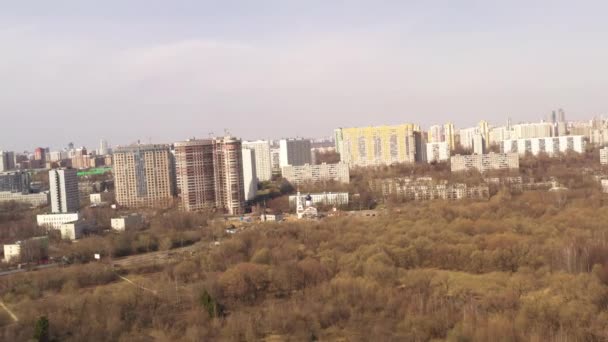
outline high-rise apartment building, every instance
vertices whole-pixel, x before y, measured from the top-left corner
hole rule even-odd
[[[479,135],[480,133],[483,139],[483,150],[485,150],[489,147],[491,143],[490,138],[490,127],[487,121],[483,120],[482,119],[479,123]]]
[[[168,145],[138,145],[119,147],[114,152],[114,169],[116,200],[119,205],[127,207],[162,206],[169,205],[175,194],[174,160]]]
[[[190,211],[214,208],[216,204],[215,189],[215,175],[214,162],[213,141],[210,139],[206,140],[191,140],[174,143],[175,153],[175,161],[177,184],[180,194],[183,210]]]
[[[446,123],[444,126],[444,132],[445,140],[448,144],[450,150],[454,149],[456,145],[455,134],[455,129],[453,124],[451,123]]]
[[[481,133],[479,127],[472,127],[468,128],[460,129],[459,133],[460,137],[460,146],[465,149],[470,150],[474,149],[473,148],[473,140],[476,135]]]
[[[254,149],[246,148],[242,148],[242,168],[244,184],[244,195],[246,200],[253,200],[257,194],[258,182],[257,172],[256,153]]]
[[[369,127],[349,128],[343,128],[339,129],[342,137],[341,150],[341,161],[353,166],[386,165],[396,163],[412,163],[416,161],[417,140],[414,133],[419,131],[419,126],[412,124],[402,124],[404,125]],[[418,139],[419,143],[423,143],[422,139]]]
[[[231,137],[225,137],[216,139],[198,140],[194,139],[175,143],[175,165],[177,182],[183,209],[189,211],[208,209],[219,209],[233,215],[243,214],[244,210],[245,194],[243,168],[243,154],[241,140]],[[255,158],[252,150],[248,150],[250,158]],[[252,181],[257,189],[257,179]],[[255,168],[254,159],[250,160]]]
[[[483,135],[480,133],[473,135],[473,153],[476,154],[484,154],[486,150],[486,142]]]
[[[40,164],[44,165],[46,162],[46,149],[41,147],[39,147],[35,149],[34,156],[34,160],[40,161]]]
[[[271,147],[270,151],[271,157],[272,174],[280,174],[281,170],[280,163],[280,148],[278,147]]]
[[[14,152],[4,151],[0,151],[0,172],[3,172],[15,169],[15,156]]]
[[[221,138],[213,139],[214,153],[215,183],[216,195],[216,207],[224,209],[229,215],[239,215],[244,213],[245,194],[244,193],[244,182],[242,164],[242,145],[241,140],[228,136]]]
[[[520,139],[537,138],[550,137],[554,135],[554,127],[552,123],[546,122],[542,122],[538,123],[531,123],[517,124],[512,126],[511,139]]]
[[[80,208],[78,185],[77,169],[54,169],[49,171],[49,183],[50,191],[51,209],[52,213],[72,213],[77,212]]]
[[[247,141],[242,143],[243,147],[246,148],[251,149],[255,151],[255,166],[257,177],[260,182],[266,181],[270,181],[272,177],[272,166],[271,153],[270,142],[265,140],[259,140],[257,141]]]
[[[298,166],[312,163],[311,147],[311,141],[307,139],[283,139],[279,141],[280,155],[280,168],[288,165]]]
[[[437,143],[445,141],[444,128],[443,126],[439,125],[434,125],[429,127],[428,134],[428,142],[431,143]]]

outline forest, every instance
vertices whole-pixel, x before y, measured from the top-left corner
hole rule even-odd
[[[234,235],[221,237],[221,243],[167,264],[114,268],[110,259],[0,277],[0,298],[19,320],[12,319],[8,313],[0,310],[0,341],[25,341],[42,336],[50,341],[384,341],[605,341],[608,337],[608,208],[605,197],[597,188],[560,193],[535,191],[513,194],[503,189],[486,202],[412,202],[389,205],[374,217],[343,216],[314,221],[255,224]],[[179,225],[172,224],[167,231],[179,231]],[[203,231],[215,229],[204,225]]]

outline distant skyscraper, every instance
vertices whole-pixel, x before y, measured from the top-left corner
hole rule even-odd
[[[254,149],[246,148],[242,148],[242,163],[244,186],[244,194],[246,200],[253,200],[257,194],[258,184],[258,178],[256,172],[256,153]]]
[[[170,204],[175,194],[175,180],[173,158],[168,145],[133,145],[117,148],[114,154],[114,171],[116,200],[118,204],[127,207],[162,206],[166,206]]]
[[[51,205],[51,211],[54,213],[77,213],[80,207],[78,185],[77,169],[54,169],[49,171],[49,181]]]
[[[242,144],[240,140],[233,137],[227,136],[213,141],[214,151],[215,182],[216,196],[216,207],[225,209],[228,214],[233,215],[240,215],[244,213],[244,205],[245,201],[243,172],[242,163]]]
[[[558,111],[558,122],[566,122],[565,113],[565,111],[564,110],[560,108]]]
[[[299,166],[307,164],[312,164],[311,153],[311,144],[310,140],[306,139],[283,139],[279,141],[280,153],[280,168],[288,165]]]
[[[99,149],[97,150],[97,154],[102,156],[110,153],[109,150],[109,146],[107,141],[103,139],[101,139],[99,145]]]
[[[419,126],[411,124],[402,124],[404,125],[369,127],[347,128],[341,128],[340,132],[343,139],[342,143],[341,160],[351,166],[387,165],[395,163],[412,163],[416,161],[416,152],[418,147],[415,132],[419,132]],[[417,139],[421,144],[424,139]]]
[[[243,142],[243,147],[255,150],[255,163],[256,173],[257,177],[260,182],[265,181],[271,180],[272,176],[272,166],[270,146],[270,142],[265,140],[260,140],[256,141],[251,141]]]
[[[437,143],[445,141],[444,131],[444,127],[440,125],[436,125],[429,127],[428,136],[428,142],[431,143]]]

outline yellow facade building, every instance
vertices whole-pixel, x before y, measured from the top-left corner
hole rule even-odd
[[[401,124],[403,125],[385,126],[377,126],[350,128],[340,128],[335,130],[335,135],[336,149],[340,153],[342,161],[352,166],[387,165],[395,163],[412,163],[416,161],[417,148],[420,144],[420,130],[418,125],[412,124]]]

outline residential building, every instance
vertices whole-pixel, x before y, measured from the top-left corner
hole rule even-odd
[[[89,195],[90,201],[90,203],[93,204],[100,204],[103,202],[102,199],[102,194],[100,193],[93,193]]]
[[[484,154],[486,150],[486,142],[484,138],[484,134],[478,133],[473,136],[473,153],[476,154]]]
[[[143,217],[139,214],[133,213],[133,214],[111,219],[111,225],[112,229],[119,231],[124,231],[137,230],[143,228]]]
[[[192,140],[175,143],[175,162],[176,168],[177,186],[179,190],[182,208],[187,211],[191,211],[214,208],[216,204],[215,175],[213,141],[209,139],[207,140]]]
[[[272,174],[274,175],[279,174],[281,173],[280,160],[280,148],[278,147],[271,147],[270,151],[271,155],[271,160]]]
[[[52,229],[59,229],[60,226],[65,223],[77,221],[80,219],[79,213],[59,213],[57,214],[41,214],[37,215],[37,225],[41,227],[48,227]]]
[[[243,154],[241,140],[228,136],[210,140],[198,140],[192,139],[187,141],[175,143],[176,174],[183,209],[188,211],[217,208],[222,210],[232,215],[238,215],[244,212],[245,193],[243,167]],[[254,166],[254,160],[250,160]]]
[[[453,124],[451,123],[445,123],[444,126],[443,133],[444,131],[445,140],[448,144],[450,151],[454,149],[456,145],[455,134],[455,129]]]
[[[79,220],[77,221],[69,222],[61,224],[58,229],[60,231],[62,240],[63,239],[76,240],[82,238],[85,232],[92,228],[89,223],[83,220]]]
[[[304,196],[300,195],[301,202],[305,202],[308,197],[313,205],[341,206],[345,206],[349,204],[349,192],[339,192],[335,193],[327,192],[322,193],[314,193],[308,194]],[[289,201],[290,207],[295,208],[297,201],[297,195],[289,195]]]
[[[439,143],[445,141],[444,128],[443,126],[439,125],[434,125],[429,127],[428,134],[428,142],[431,143]]]
[[[33,237],[26,240],[18,241],[13,244],[4,244],[4,262],[8,263],[24,261],[25,262],[31,262],[40,260],[44,258],[48,257],[48,236],[42,236],[40,237]]]
[[[258,180],[257,175],[255,149],[243,148],[242,151],[242,170],[244,185],[244,195],[246,201],[252,200],[256,197],[258,186]]]
[[[34,154],[34,160],[39,161],[40,166],[41,165],[45,165],[46,163],[46,149],[41,147],[39,147],[35,149]]]
[[[270,142],[266,140],[259,140],[257,141],[247,141],[242,143],[243,147],[246,148],[251,149],[255,151],[255,165],[256,173],[257,177],[260,182],[270,181],[272,177],[272,166],[271,151]]]
[[[49,181],[51,205],[51,213],[65,213],[76,212],[80,209],[77,170],[73,169],[54,169],[49,171]]]
[[[24,171],[13,171],[9,172],[0,173],[0,192],[9,192],[14,193],[29,194],[30,190],[31,177],[29,173]]]
[[[442,142],[434,142],[426,144],[426,154],[427,162],[431,163],[434,162],[440,162],[449,160],[450,156],[450,150],[449,143],[446,141]]]
[[[475,169],[483,173],[492,170],[500,170],[519,169],[519,156],[515,153],[490,153],[488,154],[458,155],[450,157],[451,169],[452,172],[466,171]]]
[[[472,127],[470,128],[460,129],[459,133],[460,137],[460,146],[465,149],[468,150],[472,150],[473,148],[473,141],[475,136],[479,134],[481,134],[479,127]]]
[[[481,135],[483,144],[482,146],[482,150],[485,151],[489,146],[491,142],[490,139],[490,127],[487,121],[483,120],[479,122],[479,134]]]
[[[0,191],[0,202],[17,202],[26,203],[33,207],[46,206],[49,202],[49,192],[31,193],[24,194],[20,192]]]
[[[494,144],[500,144],[503,140],[510,139],[511,135],[511,129],[507,126],[501,126],[499,127],[495,127],[491,128],[489,134],[489,138],[490,144],[487,144],[487,146]]]
[[[520,139],[539,138],[550,137],[554,135],[554,128],[552,123],[548,122],[542,122],[538,123],[529,123],[517,124],[512,126],[511,139]]]
[[[608,165],[608,147],[603,147],[605,148],[600,149],[600,163],[603,165]]]
[[[415,180],[407,178],[400,178],[392,179],[376,179],[369,182],[372,190],[386,199],[390,197],[395,197],[410,201],[416,201],[435,200],[439,199],[446,200],[460,200],[464,199],[485,200],[489,199],[489,188],[487,184],[472,186],[460,183],[450,184],[446,182],[435,183],[431,180]]]
[[[569,151],[581,153],[585,151],[585,141],[583,136],[562,136],[558,137],[534,138],[527,139],[507,140],[503,141],[502,150],[506,153],[517,153],[523,155],[529,152],[534,155],[537,155],[542,152],[546,153],[551,156]]]
[[[0,151],[0,172],[4,172],[12,170],[16,168],[15,161],[15,156],[14,152],[4,151]]]
[[[418,139],[419,146],[417,146],[417,140],[415,136],[415,132],[419,132],[419,126],[412,124],[401,124],[403,125],[368,127],[348,128],[342,128],[336,131],[336,136],[341,136],[342,140],[340,150],[341,161],[347,164],[351,167],[356,166],[387,165],[395,163],[414,163],[416,160],[416,154],[417,148],[421,149],[423,139]]]
[[[114,161],[114,170],[116,201],[119,205],[127,207],[162,206],[166,206],[170,204],[175,194],[175,184],[174,161],[168,145],[138,145],[120,147],[115,150],[113,155]]]
[[[311,156],[311,141],[307,139],[283,139],[279,141],[280,157],[279,163],[281,168],[288,165],[299,166],[312,163]]]
[[[224,137],[213,140],[215,179],[216,207],[224,210],[230,215],[240,215],[244,213],[245,196],[243,171],[242,162],[242,145],[241,140],[230,136]]]
[[[306,182],[310,182],[314,183],[319,182],[331,181],[331,180],[343,183],[349,183],[350,179],[349,166],[345,163],[328,164],[325,163],[317,165],[310,165],[308,164],[300,166],[294,166],[290,165],[282,168],[282,174],[284,178],[294,185]]]

